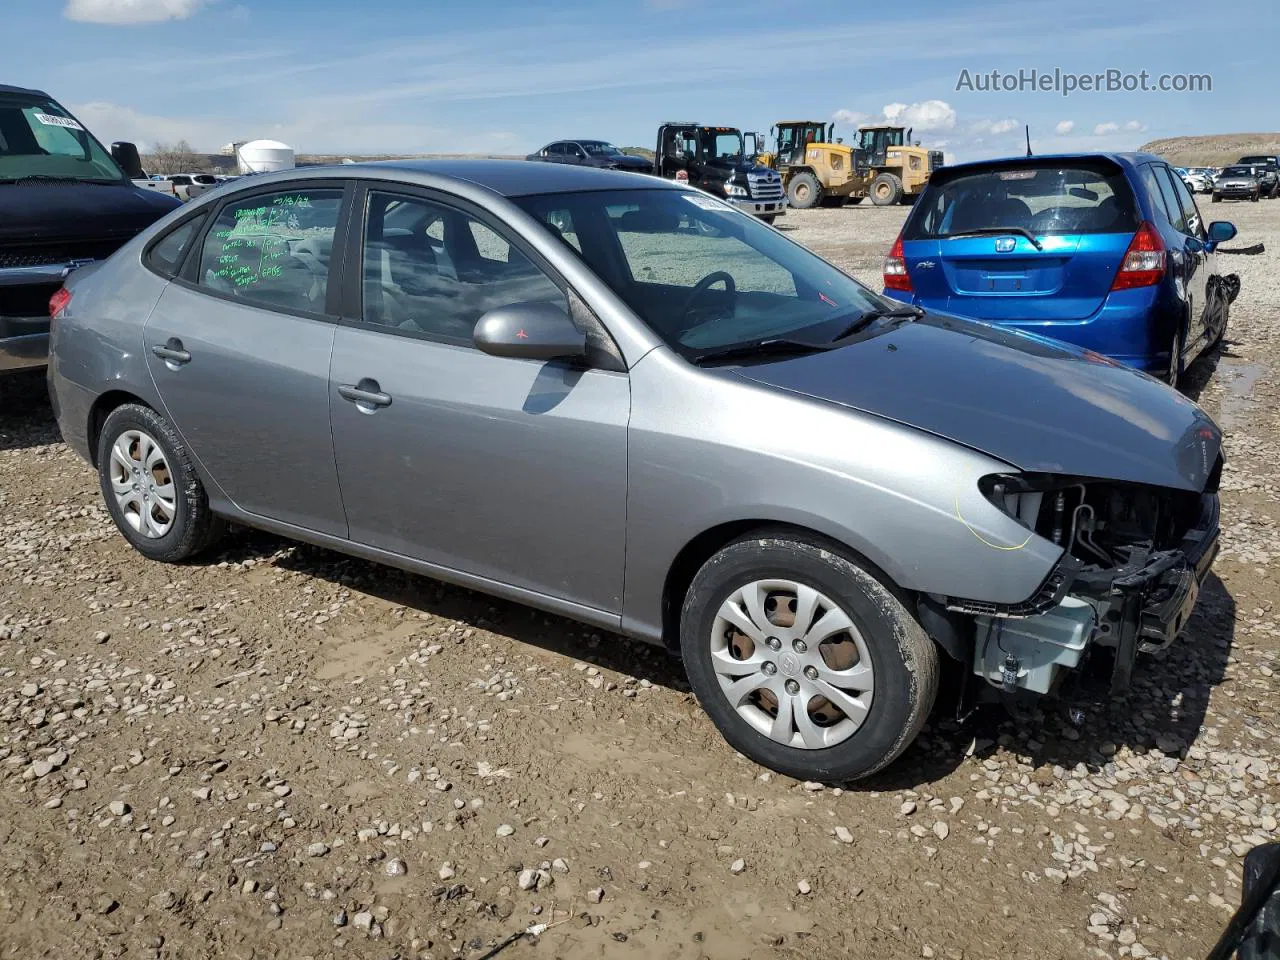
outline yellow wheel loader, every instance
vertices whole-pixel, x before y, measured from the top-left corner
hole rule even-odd
[[[860,127],[856,152],[860,160],[864,157],[869,181],[869,194],[874,204],[882,206],[914,201],[923,189],[931,173],[943,165],[944,159],[942,151],[925,149],[911,141],[911,128],[889,125],[869,125]]]
[[[780,121],[771,129],[776,145],[774,152],[759,155],[756,160],[779,171],[787,194],[789,206],[800,209],[807,209],[821,204],[840,205],[851,200],[856,203],[866,194],[867,184],[855,168],[854,152],[852,148],[832,139],[834,125],[816,121]]]
[[[898,126],[877,125],[860,128],[858,140],[852,147],[834,136],[834,125],[816,121],[779,121],[772,129],[776,146],[774,151],[757,156],[757,161],[779,171],[791,208],[806,209],[822,204],[839,206],[847,202],[858,203],[868,195],[877,206],[912,201],[921,192],[931,172],[943,164],[943,152],[926,150],[910,141],[911,129]]]

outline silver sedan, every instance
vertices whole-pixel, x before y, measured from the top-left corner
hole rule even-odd
[[[49,377],[63,436],[99,473],[104,499],[124,538],[147,558],[178,563],[209,549],[230,520],[508,598],[680,651],[699,701],[731,745],[760,763],[799,778],[839,782],[886,766],[912,742],[933,705],[942,669],[971,675],[969,698],[1056,694],[1090,662],[1121,690],[1147,651],[1171,643],[1187,618],[1217,546],[1221,433],[1197,405],[1148,377],[1073,347],[887,301],[776,231],[699,192],[650,177],[548,164],[473,161],[349,165],[260,176],[201,197],[141,235],[104,264],[76,271],[55,298]]]

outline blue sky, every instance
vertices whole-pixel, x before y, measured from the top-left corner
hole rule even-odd
[[[1067,3],[921,0],[912,4],[820,6],[807,16],[775,0],[628,0],[624,2],[534,2],[423,0],[4,0],[5,52],[0,82],[45,88],[105,140],[132,139],[145,145],[184,138],[209,151],[232,139],[277,137],[303,152],[366,153],[456,151],[527,152],[550,140],[574,135],[651,147],[659,120],[680,118],[763,130],[779,118],[833,119],[847,139],[862,118],[899,117],[916,128],[916,138],[961,160],[1020,151],[1026,122],[1037,149],[1125,149],[1159,136],[1279,129],[1280,105],[1273,51],[1280,35],[1275,0],[1233,0],[1229,5],[1173,0],[1071,0]],[[1108,70],[1212,74],[1213,92],[1053,93],[956,90],[959,75],[1055,68],[1079,74]]]

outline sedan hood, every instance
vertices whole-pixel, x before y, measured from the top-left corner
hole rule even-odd
[[[932,314],[834,350],[737,368],[737,376],[894,420],[978,450],[1028,472],[1047,472],[1203,491],[1222,448],[1220,430],[1195,403],[1160,382],[1099,355],[1039,337],[944,315]]]
[[[125,239],[130,238],[181,204],[176,198],[137,187],[128,181],[118,184],[46,183],[0,184],[0,242],[34,242],[47,241]]]

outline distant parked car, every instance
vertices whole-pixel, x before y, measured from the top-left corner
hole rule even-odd
[[[529,160],[570,164],[643,173],[652,173],[654,164],[643,158],[626,154],[617,147],[607,142],[598,140],[563,140],[551,143],[525,158]]]
[[[1261,168],[1259,179],[1260,191],[1262,196],[1268,198],[1275,198],[1280,195],[1280,167],[1276,156],[1266,155],[1251,155],[1239,159],[1237,163],[1241,165],[1250,165]]]
[[[60,292],[50,365],[51,394],[63,438],[97,470],[104,504],[126,542],[151,561],[180,562],[212,546],[227,519],[466,586],[680,650],[694,693],[734,749],[796,779],[835,782],[870,775],[898,757],[925,725],[943,674],[970,677],[970,701],[1053,694],[1079,669],[1108,673],[1117,692],[1183,629],[1218,548],[1222,433],[1197,405],[1152,379],[1074,347],[889,302],[784,235],[702,191],[655,177],[512,161],[392,162],[263,174],[198,199]]]
[[[1223,200],[1249,200],[1257,203],[1261,195],[1261,180],[1258,167],[1247,165],[1234,165],[1225,167],[1215,182],[1212,194],[1212,202],[1219,202]]]
[[[1073,343],[1177,383],[1186,365],[1222,339],[1235,286],[1223,283],[1214,254],[1215,245],[1236,235],[1235,226],[1224,221],[1206,226],[1185,183],[1165,161],[1150,154],[1075,154],[976,162],[937,170],[913,209],[884,264],[885,293],[910,303],[989,321]]]
[[[168,174],[164,178],[174,186],[175,193],[179,199],[186,201],[216,186],[221,182],[217,176],[205,173]]]
[[[1189,168],[1181,175],[1184,182],[1193,193],[1201,193],[1210,192],[1212,187],[1212,181],[1204,170],[1200,168]]]

